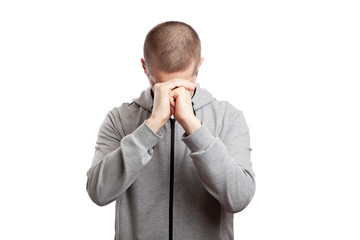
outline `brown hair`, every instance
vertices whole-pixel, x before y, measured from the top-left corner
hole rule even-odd
[[[144,56],[147,68],[151,71],[151,67],[154,67],[160,70],[170,73],[186,70],[192,63],[199,63],[201,56],[201,45],[199,37],[195,30],[190,26],[182,22],[172,21],[159,24],[152,29],[150,31],[147,35],[144,44]]]

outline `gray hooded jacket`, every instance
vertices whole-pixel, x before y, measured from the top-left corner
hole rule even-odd
[[[250,144],[248,127],[242,113],[227,102],[217,100],[206,90],[198,86],[192,100],[195,113],[202,123],[200,129],[187,136],[181,126],[171,118],[157,135],[147,126],[146,121],[151,115],[153,99],[150,88],[142,92],[140,97],[109,111],[99,130],[92,166],[88,172],[87,190],[91,199],[100,206],[106,205],[116,200],[116,210],[115,239],[131,239],[158,240],[167,239],[190,240],[223,240],[234,239],[233,228],[233,213],[239,212],[249,204],[255,192],[255,184],[250,157]]]

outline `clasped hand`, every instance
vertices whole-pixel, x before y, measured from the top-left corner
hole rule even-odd
[[[174,79],[161,83],[156,83],[153,88],[154,92],[154,99],[152,113],[151,117],[147,121],[148,126],[155,132],[158,132],[165,124],[173,114],[174,117],[189,135],[193,132],[197,130],[201,125],[200,120],[194,115],[191,100],[191,91],[195,90],[196,85],[188,80],[180,79]]]

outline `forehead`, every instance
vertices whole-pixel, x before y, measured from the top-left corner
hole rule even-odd
[[[189,68],[183,71],[176,72],[170,73],[161,70],[155,69],[157,68],[152,68],[153,78],[154,76],[155,83],[159,83],[169,81],[169,80],[177,78],[182,79],[193,81],[196,77],[196,68],[195,64],[191,64]]]

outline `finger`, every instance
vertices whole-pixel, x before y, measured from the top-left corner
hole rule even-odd
[[[177,87],[171,90],[172,91],[168,94],[171,96],[174,96],[179,94],[185,91],[191,91],[189,90],[188,90],[184,87],[182,86],[178,86],[180,87]]]
[[[183,87],[188,90],[194,90],[196,88],[196,84],[191,82],[191,81],[183,79],[174,79],[167,82],[169,88],[172,89],[179,87]]]
[[[190,90],[188,90],[181,86],[182,87],[179,87],[173,90],[169,93],[169,96],[175,99],[176,99],[181,95],[188,94],[190,97],[191,93],[190,95]]]
[[[170,102],[170,106],[173,107],[175,107],[175,97],[174,99],[171,95],[169,98]]]

